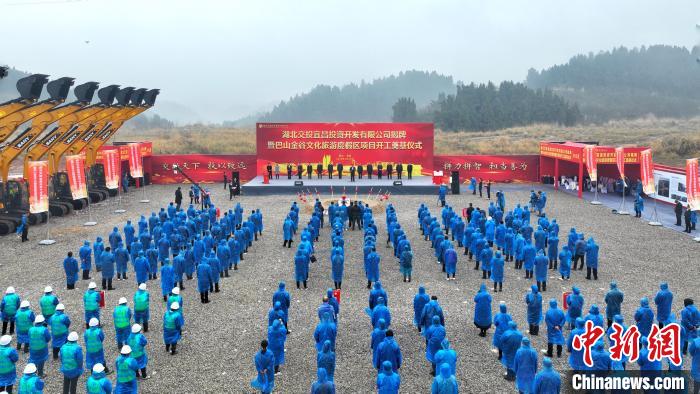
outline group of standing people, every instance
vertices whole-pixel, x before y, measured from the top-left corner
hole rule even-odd
[[[300,181],[305,174],[308,179],[312,179],[314,170],[315,170],[317,179],[322,179],[325,174],[329,179],[333,179],[334,171],[339,180],[346,174],[350,175],[350,179],[353,183],[356,177],[361,180],[365,176],[370,179],[375,176],[379,179],[387,178],[385,179],[402,179],[404,170],[408,180],[412,179],[413,173],[413,164],[410,163],[405,166],[401,163],[369,163],[365,165],[353,163],[346,167],[342,162],[337,164],[329,163],[325,166],[321,163],[298,163],[294,165],[288,162],[285,167],[287,179],[291,180],[296,172],[296,176]],[[282,169],[279,163],[267,163],[266,170],[269,179],[279,179]]]

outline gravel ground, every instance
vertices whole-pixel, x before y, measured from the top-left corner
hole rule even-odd
[[[331,286],[328,230],[323,231],[315,254],[320,260],[310,268],[309,290],[293,290],[293,249],[282,249],[281,222],[295,196],[241,197],[244,209],[262,208],[266,229],[261,241],[256,243],[232,278],[222,280],[222,292],[211,296],[212,302],[204,307],[199,303],[195,281],[188,282],[183,293],[186,330],[177,356],[166,355],[162,342],[162,317],[165,305],[159,301],[159,282],[148,284],[152,293],[150,342],[148,349],[150,379],[139,383],[142,393],[173,392],[251,392],[249,383],[255,374],[252,359],[260,340],[266,336],[267,313],[272,295],[280,280],[285,280],[292,295],[286,362],[276,380],[276,392],[294,393],[307,392],[316,375],[315,352],[312,334],[317,322],[316,310],[326,289]],[[388,292],[394,332],[403,352],[405,365],[401,368],[402,392],[429,392],[431,381],[423,340],[412,325],[412,300],[419,284],[425,285],[429,293],[438,296],[445,311],[448,337],[459,354],[457,377],[462,392],[514,392],[514,386],[501,378],[502,367],[490,349],[492,329],[487,338],[479,338],[473,323],[473,297],[481,282],[481,273],[474,272],[461,254],[456,280],[448,282],[440,271],[428,243],[423,241],[417,226],[416,211],[420,203],[428,201],[434,214],[438,213],[434,196],[397,196],[390,199],[399,211],[399,219],[415,250],[413,283],[402,283],[397,263],[389,249],[380,248],[382,281]],[[674,311],[681,310],[683,297],[699,297],[696,267],[700,245],[668,229],[651,227],[633,218],[611,215],[608,209],[585,204],[570,195],[551,192],[548,201],[548,214],[560,223],[563,243],[571,225],[596,239],[601,248],[599,281],[586,281],[580,271],[573,272],[571,282],[561,282],[552,275],[545,298],[561,299],[561,292],[577,284],[586,298],[586,309],[594,302],[601,305],[610,280],[616,280],[627,297],[622,309],[628,324],[641,296],[653,297],[661,281],[668,281],[675,294]],[[88,283],[82,280],[75,291],[66,291],[61,261],[69,249],[76,252],[84,240],[107,235],[116,224],[121,228],[127,217],[136,221],[141,213],[148,214],[167,204],[173,194],[174,187],[148,186],[149,204],[138,203],[142,195],[133,192],[123,199],[125,214],[113,214],[116,204],[110,201],[93,206],[92,215],[99,223],[94,227],[82,227],[88,214],[82,213],[53,221],[51,233],[57,243],[52,246],[39,246],[35,243],[45,235],[45,226],[31,228],[30,242],[22,244],[14,235],[0,239],[2,254],[0,288],[14,285],[22,298],[28,297],[36,311],[44,286],[52,284],[73,322],[73,328],[83,332],[82,294]],[[371,327],[364,310],[367,298],[361,253],[362,239],[359,230],[346,232],[346,256],[337,347],[336,383],[339,392],[373,392],[376,378],[369,350]],[[521,328],[526,327],[524,296],[530,286],[521,273],[507,267],[503,293],[494,296],[493,310],[503,299]],[[107,361],[112,365],[117,354],[111,312],[119,297],[126,296],[131,301],[136,285],[131,272],[128,281],[115,281],[116,290],[107,294],[107,313],[103,312]],[[47,362],[47,393],[59,393],[62,380],[55,361]],[[469,195],[449,196],[448,202],[460,210],[470,202],[485,208],[488,202]],[[528,200],[529,187],[506,192],[507,206]],[[214,200],[221,207],[230,207],[222,186],[217,185]],[[544,327],[539,337],[532,338],[535,348],[547,347]],[[385,236],[384,217],[376,217],[381,237]],[[565,359],[555,360],[555,369],[566,369]],[[21,354],[18,368],[20,373],[28,357]],[[300,223],[308,222],[308,214],[302,213]]]

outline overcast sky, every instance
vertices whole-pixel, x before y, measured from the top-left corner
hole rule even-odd
[[[603,50],[622,45],[674,44],[690,47],[699,41],[695,25],[700,19],[700,0],[661,1],[657,0],[391,0],[281,0],[273,1],[195,0],[0,0],[0,62],[23,70],[77,78],[77,84],[85,80],[162,89],[159,101],[180,103],[207,121],[236,119],[320,84],[342,84],[381,77],[407,69],[436,70],[462,81],[523,80],[529,67],[542,68],[565,61],[575,54]]]

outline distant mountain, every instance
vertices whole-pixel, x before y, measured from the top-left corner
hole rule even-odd
[[[330,122],[339,121],[359,122],[364,121],[389,122],[392,118],[392,107],[400,97],[411,97],[419,108],[427,105],[441,94],[450,94],[455,92],[456,88],[452,77],[430,72],[411,70],[387,77],[376,79],[368,83],[362,82],[358,85],[353,83],[341,87],[325,85],[318,85],[309,92],[295,96],[286,101],[282,101],[269,112],[260,117],[259,121],[322,121]]]
[[[700,70],[697,59],[700,54],[700,48],[695,47],[690,50],[684,47],[660,45],[630,49],[621,47],[595,54],[573,56],[566,64],[556,65],[541,71],[530,69],[527,76],[527,85],[534,89],[545,88],[551,89],[557,94],[578,104],[586,121],[604,121],[620,118],[636,118],[651,114],[660,117],[690,117],[700,114]]]
[[[0,79],[0,102],[5,102],[19,97],[19,93],[17,92],[16,85],[17,80],[24,77],[30,74],[11,68],[8,71],[8,75],[6,78]]]

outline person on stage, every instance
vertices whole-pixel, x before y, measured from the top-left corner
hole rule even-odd
[[[268,174],[268,178],[271,179],[272,179],[272,167],[271,163],[268,162],[266,169]]]
[[[392,163],[388,163],[386,167],[387,169],[387,178],[389,179],[393,179],[393,165]]]
[[[407,179],[410,180],[412,179],[413,166],[410,162],[407,166]]]
[[[288,180],[291,180],[292,176],[292,165],[288,163],[286,167],[287,171],[287,176]]]
[[[301,180],[303,175],[303,165],[300,163],[298,163],[297,166],[297,175],[299,180]]]
[[[357,167],[358,178],[361,179],[362,179],[363,171],[363,167],[360,163]]]
[[[337,165],[338,179],[342,179],[343,171],[343,165],[342,163],[338,163]]]
[[[331,163],[330,162],[327,166],[328,175],[328,179],[332,179],[333,177],[334,165]]]
[[[279,163],[275,163],[275,179],[279,179],[280,173],[280,167]]]
[[[355,173],[356,169],[354,165],[350,165],[352,166],[349,168],[351,180],[349,181],[354,182],[355,182]]]
[[[368,179],[372,179],[373,169],[373,165],[374,164],[371,163],[367,164],[367,171]]]
[[[313,167],[311,163],[307,163],[306,169],[307,175],[307,177],[310,181],[312,178]]]
[[[402,178],[403,166],[401,162],[399,162],[396,167],[397,175],[397,179],[401,180]]]
[[[381,162],[377,164],[377,177],[378,179],[382,179],[382,174],[383,166]]]
[[[323,164],[321,163],[317,163],[316,167],[317,177],[318,179],[322,179],[323,171]]]

